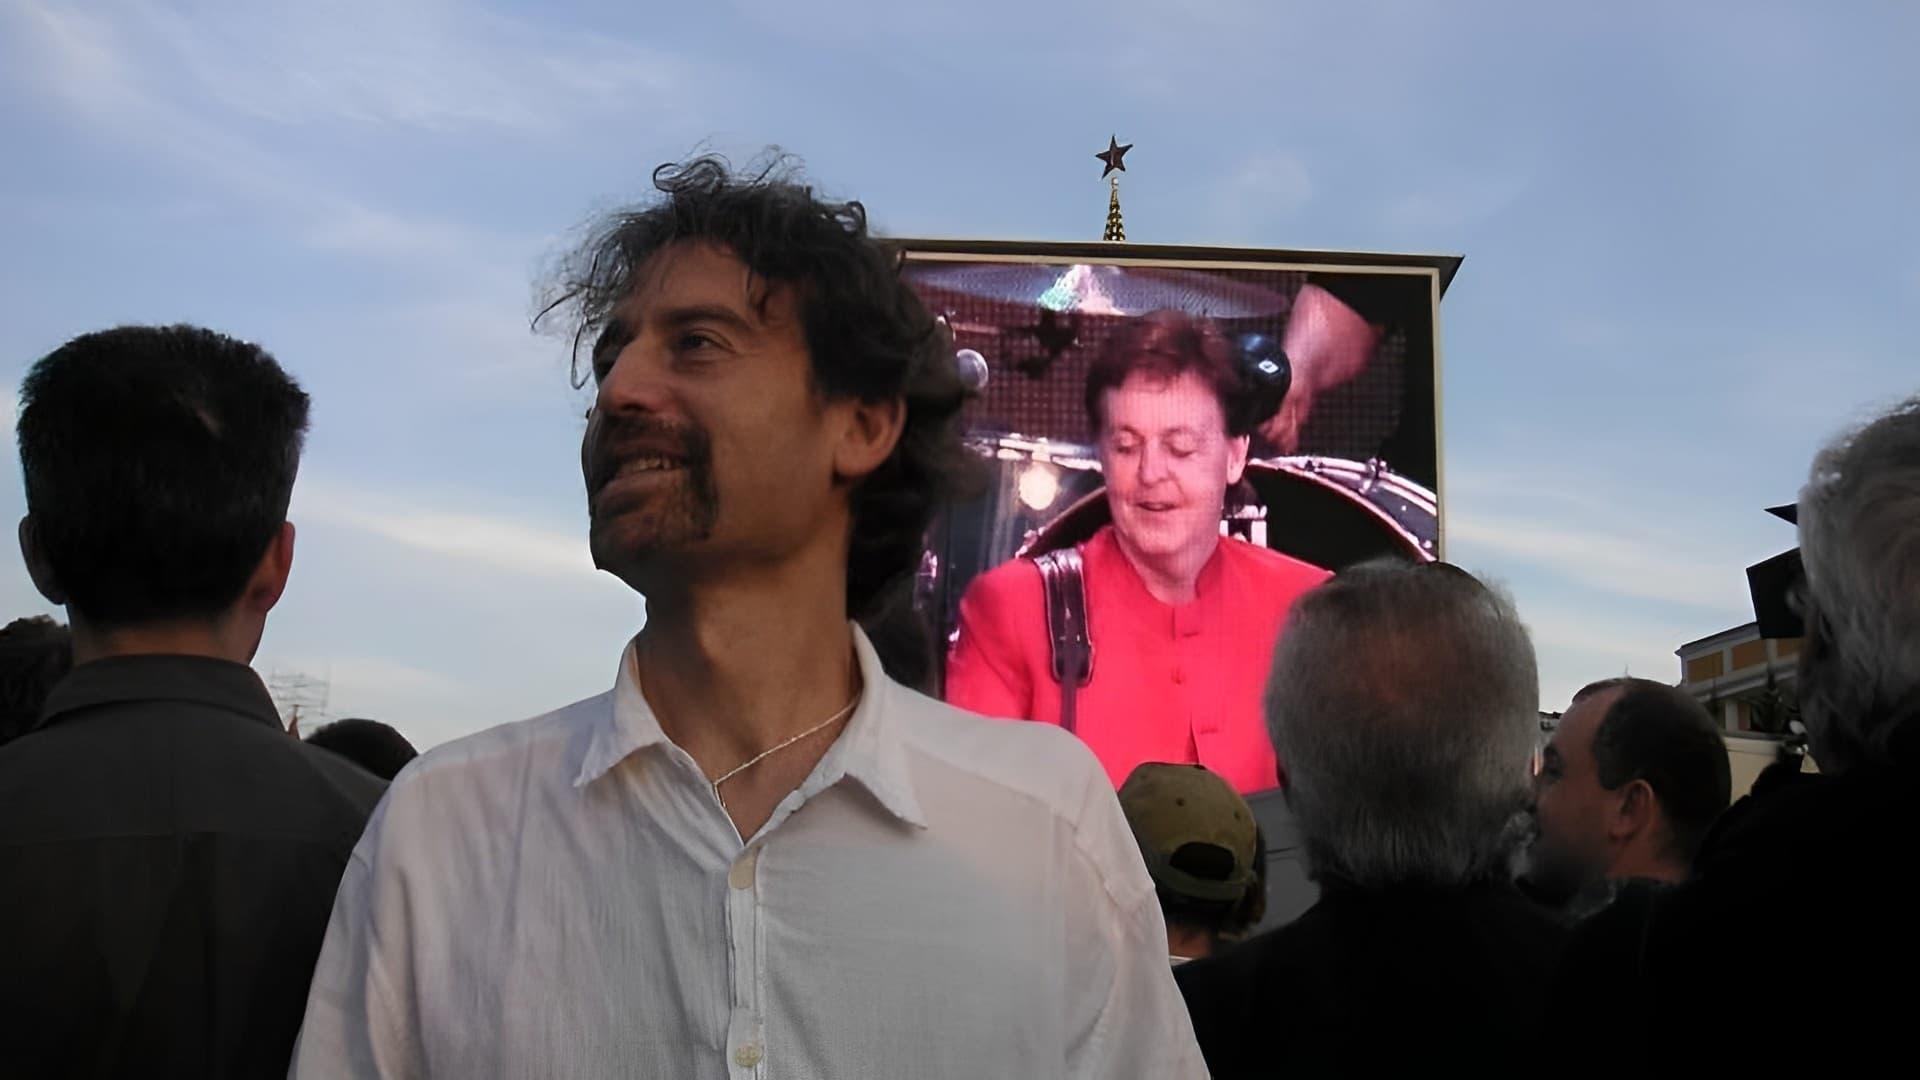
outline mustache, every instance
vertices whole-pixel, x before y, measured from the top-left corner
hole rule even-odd
[[[704,430],[694,425],[670,423],[600,412],[591,425],[583,455],[583,463],[589,492],[596,492],[614,477],[623,465],[639,457],[663,457],[692,469],[702,467],[711,460],[711,441]]]

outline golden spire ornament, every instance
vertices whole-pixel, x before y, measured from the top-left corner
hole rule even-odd
[[[1118,190],[1118,176],[1112,176],[1110,183],[1110,200],[1103,237],[1104,241],[1121,242],[1125,240],[1124,228]],[[1121,145],[1117,143],[1117,137],[1110,136],[1109,148],[1094,156],[1104,164],[1102,178],[1106,180],[1112,173],[1125,171],[1124,154],[1132,148],[1132,144]]]

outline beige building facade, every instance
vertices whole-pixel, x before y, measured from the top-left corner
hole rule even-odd
[[[1789,725],[1797,720],[1797,668],[1801,639],[1762,639],[1755,623],[1748,623],[1682,645],[1676,650],[1681,672],[1680,687],[1700,701],[1719,720],[1727,741],[1735,799],[1747,793],[1758,774],[1777,757],[1780,745],[1790,737]],[[1803,767],[1813,772],[1810,758]]]

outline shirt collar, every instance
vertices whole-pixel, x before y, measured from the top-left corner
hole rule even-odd
[[[1171,620],[1172,632],[1183,637],[1199,633],[1213,622],[1225,587],[1221,583],[1229,538],[1221,536],[1196,578],[1194,599],[1182,605],[1170,605],[1153,595],[1140,573],[1118,542],[1115,526],[1107,524],[1083,545],[1090,567],[1097,565],[1099,569],[1089,571],[1090,576],[1098,576],[1101,581],[1117,583],[1124,594],[1122,601],[1135,611],[1155,612]]]
[[[49,693],[37,728],[62,722],[66,715],[101,705],[161,701],[190,702],[219,708],[278,727],[281,723],[276,706],[260,677],[250,666],[227,660],[197,655],[146,654],[108,657],[77,666]]]
[[[604,775],[627,757],[639,751],[668,741],[639,686],[635,656],[637,636],[622,651],[612,691],[602,697],[607,707],[596,719],[582,753],[573,781],[574,788],[582,787]]]
[[[902,725],[912,722],[906,714],[912,707],[913,692],[895,683],[885,671],[864,630],[856,624],[852,627],[854,644],[864,688],[860,702],[841,735],[800,790],[803,798],[809,798],[846,778],[861,784],[891,815],[912,826],[925,829],[928,825],[914,790]]]
[[[798,791],[805,800],[849,778],[862,786],[894,817],[923,829],[928,825],[914,791],[902,730],[903,706],[910,707],[911,693],[888,678],[865,632],[856,623],[852,627],[855,650],[864,688],[860,702],[839,736]],[[635,660],[635,642],[630,641],[623,651],[614,687],[606,699],[608,706],[586,742],[572,785],[582,787],[600,778],[633,753],[669,742],[640,687]]]

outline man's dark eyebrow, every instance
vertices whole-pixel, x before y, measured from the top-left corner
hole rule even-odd
[[[744,335],[758,332],[755,325],[739,313],[723,305],[713,304],[695,304],[665,310],[654,315],[654,321],[669,331],[700,322],[717,323]],[[637,336],[637,321],[630,316],[631,308],[622,307],[625,314],[614,314],[607,319],[593,345],[590,357],[597,370],[609,360],[607,353],[624,347]]]
[[[654,314],[653,321],[664,327],[675,328],[698,322],[715,322],[742,333],[754,333],[758,331],[754,323],[738,312],[724,305],[712,304],[697,304],[667,309]]]

